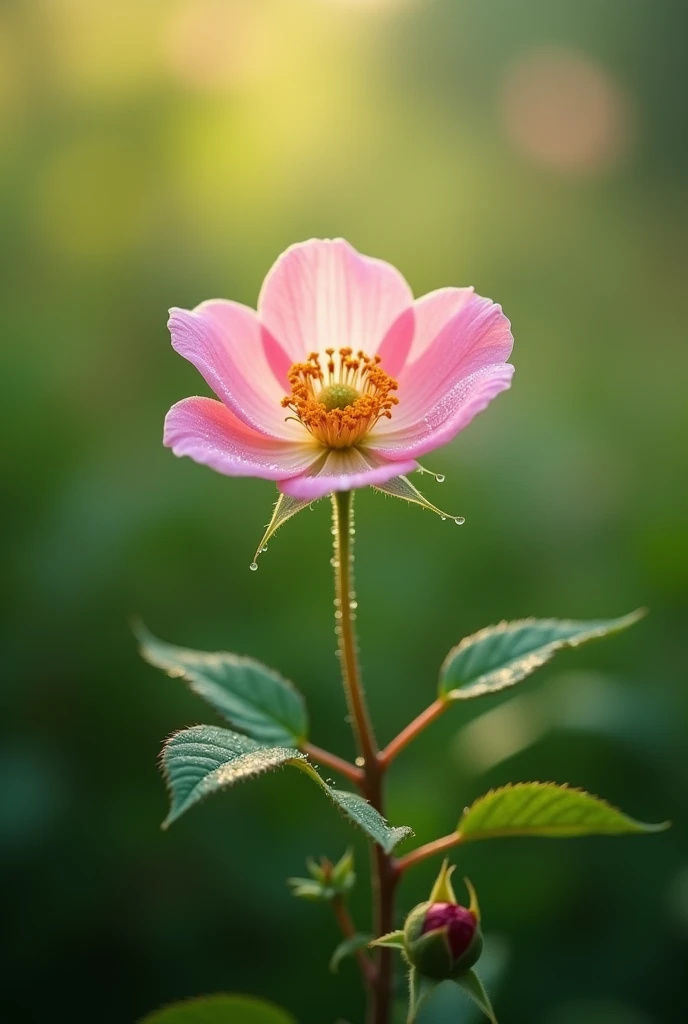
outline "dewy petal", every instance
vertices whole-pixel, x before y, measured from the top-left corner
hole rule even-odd
[[[447,401],[450,394],[460,395],[456,388],[461,381],[495,364],[504,363],[511,353],[513,342],[510,325],[500,306],[468,289],[444,289],[420,299],[416,306],[416,335],[413,348],[416,349],[423,332],[434,336],[417,358],[411,356],[400,376],[397,394],[399,401],[392,420],[380,425],[381,432],[394,433],[429,416],[436,421],[439,415],[445,418],[457,410]]]
[[[419,457],[451,441],[479,412],[483,411],[496,395],[509,388],[514,369],[511,364],[500,363],[486,367],[458,381],[427,414],[422,420],[395,432],[387,432],[369,436],[368,443],[373,451],[391,460],[405,460]]]
[[[245,425],[221,402],[206,397],[192,397],[181,401],[171,408],[165,419],[164,444],[178,456],[189,456],[196,462],[207,465],[228,476],[250,476],[279,481],[308,470],[318,458],[320,450],[311,443],[301,443],[271,438],[258,433]]]
[[[169,328],[174,349],[195,366],[218,397],[246,425],[263,434],[288,439],[299,438],[294,425],[285,421],[285,410],[279,405],[285,391],[273,370],[279,363],[277,342],[269,338],[266,346],[264,333],[254,311],[238,303],[224,300],[210,300],[201,304],[191,311],[177,308],[170,310]]]
[[[322,497],[335,491],[343,491],[383,483],[393,477],[410,472],[418,467],[415,460],[390,462],[370,451],[356,448],[328,450],[310,469],[307,473],[282,481],[278,486],[282,492],[292,497],[310,501]]]
[[[292,362],[303,361],[312,350],[322,353],[328,348],[350,347],[355,351],[361,349],[373,357],[385,342],[386,371],[393,374],[400,367],[411,343],[413,320],[413,296],[403,276],[389,264],[360,254],[344,240],[314,240],[292,246],[279,257],[265,279],[258,302],[258,314],[262,323],[288,354]],[[397,346],[402,358],[396,356]]]

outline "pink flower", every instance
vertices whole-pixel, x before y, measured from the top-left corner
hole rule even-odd
[[[513,368],[507,361],[513,342],[509,323],[499,306],[468,288],[443,288],[415,300],[403,276],[388,263],[360,255],[345,240],[312,240],[290,247],[268,272],[259,297],[257,311],[228,300],[208,300],[190,311],[173,307],[169,322],[173,347],[196,367],[220,401],[202,397],[186,398],[172,407],[165,420],[164,442],[178,456],[186,455],[229,476],[253,476],[276,481],[281,493],[304,503],[333,492],[371,485],[379,487],[420,467],[416,459],[447,443],[510,384]]]

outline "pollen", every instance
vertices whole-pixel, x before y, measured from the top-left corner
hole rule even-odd
[[[318,353],[311,353],[306,362],[293,364],[287,376],[293,391],[281,401],[282,406],[288,409],[319,442],[330,448],[348,448],[360,442],[381,417],[391,418],[393,409],[399,399],[390,393],[398,388],[398,383],[381,368],[379,356],[371,358],[361,351],[355,354],[351,348],[345,347],[337,351],[326,349],[324,367]]]

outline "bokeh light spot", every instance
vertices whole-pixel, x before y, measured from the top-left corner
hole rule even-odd
[[[507,136],[516,149],[536,162],[559,171],[585,175],[594,175],[616,166],[629,151],[632,138],[630,98],[608,70],[585,54],[574,50],[550,48],[531,52],[523,56],[507,71],[502,82],[500,98],[501,115]]]

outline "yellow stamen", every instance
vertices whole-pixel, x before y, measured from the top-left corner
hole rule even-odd
[[[328,448],[349,448],[360,442],[381,417],[391,418],[392,410],[399,400],[389,393],[397,389],[397,381],[384,372],[380,365],[380,356],[372,358],[359,351],[354,357],[352,348],[344,347],[337,353],[332,349],[325,350],[328,360],[326,364],[327,380],[322,370],[318,353],[310,353],[306,362],[293,364],[287,376],[292,389],[291,394],[282,400],[282,406],[289,409],[315,438]]]

